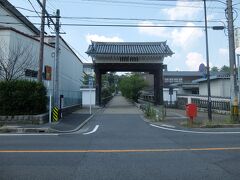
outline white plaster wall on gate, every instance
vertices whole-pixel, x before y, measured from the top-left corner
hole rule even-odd
[[[119,56],[121,55],[110,56],[104,56],[98,55],[100,56],[94,57],[93,61],[97,62],[98,63],[122,63],[120,64],[128,63],[132,64],[139,63],[139,64],[144,63],[155,63],[160,64],[158,63],[163,63],[163,61],[164,57],[160,56],[147,56],[135,55],[137,56],[131,55],[126,55]],[[120,58],[124,58],[125,57],[129,57],[128,61]],[[133,58],[137,57],[137,60]],[[133,57],[132,61],[131,58],[131,57]]]

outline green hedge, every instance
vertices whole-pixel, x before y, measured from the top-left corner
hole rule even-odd
[[[46,107],[47,101],[46,90],[45,86],[41,83],[40,83],[33,81],[22,80],[18,80],[16,81],[4,81],[0,82],[0,115],[31,115],[40,114],[46,112]]]

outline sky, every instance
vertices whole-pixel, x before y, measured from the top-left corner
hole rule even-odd
[[[91,41],[132,42],[145,42],[166,41],[170,48],[175,53],[171,57],[165,58],[164,63],[168,65],[168,70],[178,71],[191,70],[191,71],[198,70],[200,63],[206,64],[206,45],[204,28],[198,26],[204,26],[204,15],[203,2],[196,0],[183,1],[145,0],[47,0],[47,10],[49,14],[54,14],[56,9],[60,9],[61,21],[61,35],[67,42],[79,55],[83,62],[91,62],[91,58],[85,53]],[[229,65],[228,50],[228,43],[227,30],[216,31],[209,28],[208,33],[209,52],[210,66],[216,66],[220,68],[224,65]],[[207,2],[207,18],[209,27],[227,25],[225,14],[226,0],[211,0]],[[28,17],[31,22],[39,24],[40,20],[36,12],[30,12],[35,10],[40,13],[40,8],[36,0],[9,0],[18,10],[26,16],[36,16],[34,17]],[[235,27],[240,27],[240,5],[239,0],[233,0],[234,8]],[[112,25],[116,24],[133,25],[136,27],[108,27],[80,26],[80,24],[96,25],[103,24],[108,24]],[[50,28],[46,25],[46,32],[50,34],[53,32],[53,26]],[[163,26],[161,27],[142,27],[145,25]],[[119,18],[117,20],[108,18]],[[174,27],[163,27],[165,26],[176,26]],[[36,25],[37,29],[41,26]],[[188,26],[195,28],[186,28]]]

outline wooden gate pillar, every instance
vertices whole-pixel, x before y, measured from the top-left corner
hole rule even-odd
[[[159,77],[160,79],[160,73],[159,71],[155,71],[154,74],[154,103],[155,105],[159,105],[160,103],[160,82],[159,84],[160,80]]]
[[[157,105],[164,105],[163,96],[163,78],[162,63],[157,70],[155,70],[153,74],[154,74],[154,97],[155,101],[154,104]]]
[[[163,64],[160,65],[160,69],[159,73],[160,71],[159,76],[160,76],[159,78],[160,80],[159,79],[160,84],[159,93],[160,94],[159,105],[164,105],[163,90],[164,79],[163,78]]]
[[[101,79],[101,72],[98,67],[95,67],[96,82],[96,105],[101,106],[101,84],[102,86]]]

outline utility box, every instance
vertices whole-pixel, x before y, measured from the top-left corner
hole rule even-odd
[[[186,115],[191,119],[195,119],[193,118],[197,117],[197,105],[193,103],[189,104],[187,104],[186,107]]]

